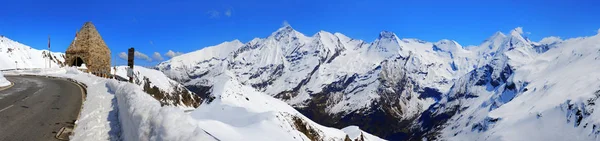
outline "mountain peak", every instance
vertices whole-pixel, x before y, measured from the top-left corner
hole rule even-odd
[[[491,42],[499,41],[507,37],[506,36],[506,35],[499,31],[496,32],[491,36],[487,39],[484,41],[488,42],[492,41]]]
[[[316,33],[314,37],[318,37],[329,36],[335,36],[335,35],[329,32],[322,30],[320,30],[320,31]]]
[[[463,48],[460,44],[455,41],[446,39],[443,39],[435,43],[434,44],[434,50],[439,50],[437,49],[444,51],[454,51],[458,49]]]
[[[286,22],[285,22],[282,27],[278,29],[278,30],[271,34],[272,37],[278,38],[278,39],[283,37],[286,36],[296,36],[292,34],[296,34],[293,32],[297,32]]]
[[[507,36],[503,33],[499,31],[498,31],[494,33],[492,37],[504,37]]]
[[[523,32],[523,31],[522,27],[518,27],[516,28],[512,30],[511,29],[510,35],[513,36],[522,36]]]
[[[286,21],[285,20],[282,24],[282,26],[276,31],[292,31],[294,30],[290,24]]]
[[[381,33],[380,31],[379,38],[379,39],[386,38],[393,38],[397,37],[395,34],[395,33],[388,31],[382,31]]]

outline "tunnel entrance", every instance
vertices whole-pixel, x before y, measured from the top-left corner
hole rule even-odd
[[[79,67],[83,66],[81,65],[85,63],[84,62],[80,57],[76,57],[72,63],[71,66],[75,66]]]

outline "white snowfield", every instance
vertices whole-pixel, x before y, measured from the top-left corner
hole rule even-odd
[[[48,50],[40,50],[32,48],[28,46],[12,40],[7,38],[3,36],[0,36],[0,70],[14,69],[17,68],[21,69],[28,68],[48,68],[49,57],[48,54]],[[59,68],[64,60],[64,53],[52,52],[51,55],[52,60],[50,67],[55,68]]]
[[[6,79],[2,73],[1,71],[0,74],[0,87],[5,87],[11,85],[11,82],[10,82]]]

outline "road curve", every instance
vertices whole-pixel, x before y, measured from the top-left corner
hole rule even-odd
[[[82,91],[79,86],[69,81],[60,79],[50,78],[35,76],[5,76],[8,80],[14,83],[13,87],[0,91],[0,141],[8,140],[13,141],[18,141],[57,140],[55,136],[63,126],[73,126],[75,120],[76,120],[80,110],[82,101]]]

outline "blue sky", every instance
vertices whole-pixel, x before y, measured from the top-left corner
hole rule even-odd
[[[516,27],[522,26],[525,32],[531,32],[527,36],[535,41],[548,36],[558,36],[565,38],[594,35],[600,26],[600,2],[596,0],[532,0],[528,1],[508,0],[489,1],[471,0],[421,0],[411,1],[391,0],[387,1],[381,0],[260,0],[122,0],[2,0],[0,12],[0,34],[35,48],[46,48],[47,36],[51,34],[53,51],[65,51],[79,28],[87,21],[92,21],[112,51],[113,65],[121,65],[127,62],[118,58],[118,54],[131,47],[150,56],[156,51],[163,55],[169,50],[180,52],[188,52],[236,39],[246,42],[255,37],[266,37],[279,28],[287,20],[295,29],[307,35],[312,35],[321,30],[342,33],[350,37],[370,41],[374,41],[382,30],[392,31],[402,38],[416,38],[433,42],[443,39],[453,39],[464,45],[477,45],[497,31],[507,32]],[[141,65],[153,65],[160,61],[149,61],[138,60]]]

